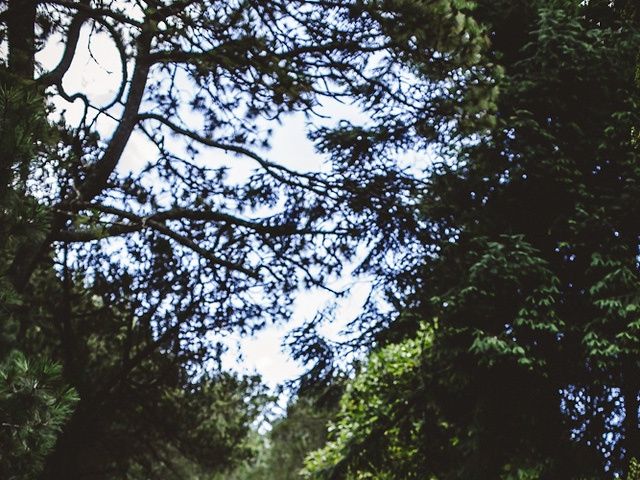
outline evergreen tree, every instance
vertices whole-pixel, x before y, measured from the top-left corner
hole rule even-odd
[[[32,313],[25,306],[26,298],[18,293],[10,280],[9,267],[19,245],[42,240],[48,215],[37,203],[24,195],[27,172],[23,169],[26,165],[36,170],[42,158],[51,147],[52,131],[42,111],[42,97],[34,93],[29,87],[8,77],[6,71],[0,69],[0,477],[8,479],[36,479],[42,468],[44,460],[53,448],[57,437],[70,415],[77,400],[77,394],[64,382],[60,366],[42,352],[34,351],[27,356],[21,351],[23,332],[22,327]]]
[[[10,480],[35,479],[40,474],[45,458],[53,449],[58,435],[68,419],[77,400],[76,393],[62,382],[61,367],[44,360],[28,361],[21,352],[15,351],[1,361],[0,366],[0,471],[2,477]]]

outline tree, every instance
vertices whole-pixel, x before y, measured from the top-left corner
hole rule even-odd
[[[434,166],[422,196],[425,254],[420,272],[406,273],[405,285],[414,279],[413,294],[396,301],[405,307],[393,324],[377,336],[380,349],[345,398],[339,423],[331,442],[307,461],[312,478],[387,478],[398,465],[407,465],[406,478],[598,478],[623,475],[639,448],[638,406],[638,234],[634,198],[638,197],[638,111],[637,55],[640,30],[631,2],[479,2],[473,16],[489,30],[492,43],[487,55],[505,69],[499,83],[496,127]],[[426,321],[433,333],[429,345],[403,359],[400,352],[420,339],[419,324]],[[408,393],[386,377],[396,362],[405,367],[397,381],[414,386]],[[383,397],[379,407],[358,399]]]
[[[64,378],[79,391],[80,403],[47,461],[44,478],[101,478],[116,473],[155,478],[179,475],[183,462],[203,462],[207,436],[191,422],[196,418],[215,418],[207,404],[232,397],[232,434],[211,447],[227,452],[245,432],[250,413],[241,414],[238,393],[252,395],[254,384],[207,371],[218,360],[221,346],[213,337],[235,329],[246,332],[286,316],[293,294],[301,286],[319,286],[355,255],[354,241],[368,242],[369,255],[361,268],[380,272],[386,251],[402,245],[416,218],[404,205],[415,183],[396,160],[400,151],[452,137],[455,124],[471,128],[486,122],[492,67],[478,63],[485,35],[465,13],[470,4],[463,0],[362,2],[177,0],[172,2],[62,1],[9,0],[0,12],[0,40],[7,53],[2,66],[2,86],[7,90],[20,88],[21,102],[37,97],[41,117],[55,121],[53,148],[34,157],[11,145],[2,151],[0,169],[17,204],[31,208],[23,214],[13,207],[2,211],[23,223],[39,225],[40,235],[17,237],[3,246],[3,286],[23,299],[21,306],[4,303],[22,334],[13,342],[27,352],[43,351],[62,364]],[[270,126],[288,113],[302,111],[312,117],[324,99],[353,102],[372,119],[363,125],[346,123],[316,129],[312,136],[332,166],[324,173],[296,171],[266,157]],[[89,51],[100,38],[109,40],[121,66],[111,99],[99,103],[88,91],[69,92],[65,79],[80,51]],[[60,62],[48,71],[37,64],[37,55],[57,40],[62,42]],[[124,169],[133,141],[146,142],[138,168]],[[21,122],[4,122],[3,140],[19,137]],[[209,467],[225,467],[231,459],[219,452]],[[251,173],[237,176],[232,167],[249,161]],[[208,425],[207,435],[226,432],[220,425]],[[43,144],[40,133],[33,133],[31,145]],[[80,105],[78,120],[65,112]],[[175,399],[183,389],[187,398]],[[194,417],[182,417],[190,408]]]
[[[18,294],[7,279],[7,271],[15,245],[42,237],[45,213],[38,205],[21,195],[24,185],[25,172],[20,169],[17,159],[29,159],[32,165],[37,165],[39,157],[50,148],[50,130],[41,111],[42,99],[36,96],[30,96],[19,86],[9,87],[0,81],[0,150],[5,156],[0,175],[0,456],[0,476],[9,479],[35,479],[77,401],[77,393],[63,381],[60,365],[52,362],[48,357],[37,351],[27,357],[20,349],[21,319],[17,311],[24,305],[24,297]]]
[[[328,423],[335,416],[336,406],[323,403],[320,399],[307,396],[301,396],[292,401],[288,407],[285,416],[274,423],[272,429],[269,433],[269,478],[276,480],[292,480],[299,479],[305,457],[310,452],[320,447],[326,442]],[[334,385],[333,389],[340,389],[339,385]]]

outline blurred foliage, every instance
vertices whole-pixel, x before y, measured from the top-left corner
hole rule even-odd
[[[325,403],[318,398],[310,395],[303,395],[291,400],[283,416],[270,421],[270,427],[267,432],[260,434],[256,432],[253,437],[254,445],[254,456],[233,471],[218,475],[214,480],[293,480],[300,479],[305,458],[309,453],[321,447],[327,440],[328,429],[330,420],[334,419],[338,405]],[[333,385],[334,389],[342,389],[337,385]]]

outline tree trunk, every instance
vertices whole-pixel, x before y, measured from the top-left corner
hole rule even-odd
[[[41,89],[34,83],[36,43],[36,22],[37,2],[33,0],[9,0],[6,15],[6,22],[8,45],[8,69],[4,69],[0,82],[2,87],[15,93],[17,90],[25,99],[42,94]],[[13,120],[9,117],[5,122],[5,131],[1,132],[4,147],[0,153],[0,174],[2,178],[0,189],[0,199],[11,189],[20,188],[16,183],[16,172],[28,172],[32,158],[20,151],[16,138],[16,132],[11,131],[11,127],[23,123],[24,117]],[[21,292],[25,287],[42,251],[42,242],[31,240],[17,247],[9,272],[9,277],[16,291]]]
[[[9,71],[15,76],[23,80],[33,80],[35,61],[35,35],[36,3],[32,0],[9,0],[8,6],[7,17],[9,52],[8,58],[9,62]]]
[[[8,43],[8,70],[3,69],[0,79],[0,87],[10,91],[25,85],[25,83],[33,79],[34,72],[36,3],[32,0],[9,0],[6,16]],[[16,162],[21,160],[15,158],[16,152],[12,151],[15,144],[15,131],[2,131],[2,150],[0,154],[0,199],[4,196],[10,186],[12,175],[12,169]],[[10,130],[15,121],[10,117],[3,122],[6,129]]]
[[[86,446],[86,443],[92,441],[89,431],[89,423],[84,413],[85,409],[83,404],[79,404],[71,418],[65,426],[62,433],[58,436],[55,447],[46,459],[43,472],[40,476],[41,480],[69,480],[73,479],[81,480],[81,475],[78,466],[78,460],[84,456],[83,451]]]

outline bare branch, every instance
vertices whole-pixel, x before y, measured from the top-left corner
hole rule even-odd
[[[252,278],[259,279],[259,273],[238,263],[229,261],[221,258],[199,245],[186,236],[174,231],[159,221],[150,217],[143,217],[115,207],[96,204],[82,204],[81,208],[92,208],[106,213],[115,215],[133,222],[135,226],[124,225],[120,227],[124,230],[131,228],[135,231],[148,227],[172,239],[182,245],[197,253],[213,264],[243,273]],[[65,232],[60,231],[55,235],[62,240],[65,236]],[[71,240],[76,232],[66,232],[66,236]],[[121,234],[130,233],[122,230]],[[91,234],[86,236],[91,239]],[[79,237],[83,237],[80,233]]]
[[[319,193],[326,193],[327,184],[314,176],[294,171],[264,158],[253,151],[241,146],[217,141],[203,136],[197,133],[180,126],[163,116],[153,113],[142,113],[138,115],[138,121],[151,120],[156,120],[169,128],[176,133],[189,138],[203,145],[214,148],[243,155],[255,161],[267,171],[275,178],[285,183],[291,184],[291,180],[286,178],[274,171],[278,170],[294,177],[304,178],[310,182],[317,185],[321,185],[326,189]],[[313,189],[308,184],[306,188]]]
[[[52,241],[60,241],[70,243],[83,243],[132,233],[143,230],[146,226],[139,224],[125,224],[117,223],[109,226],[105,226],[101,228],[96,228],[76,230],[62,230],[54,233],[52,236]]]
[[[153,113],[142,113],[138,115],[138,121],[151,120],[155,120],[163,124],[168,127],[176,133],[183,135],[204,145],[210,147],[232,152],[246,156],[256,161],[261,165],[266,167],[284,169],[283,167],[267,160],[254,152],[242,146],[219,142],[182,127],[171,121],[161,115]],[[297,172],[289,171],[289,173],[295,174]]]
[[[101,107],[101,111],[105,111],[109,109],[117,103],[120,102],[125,92],[128,81],[127,63],[128,61],[127,54],[123,39],[117,29],[111,25],[102,18],[96,18],[95,20],[108,31],[118,51],[121,67],[121,76],[120,85],[118,91],[110,103]]]
[[[117,165],[132,133],[138,121],[138,111],[143,98],[148,78],[150,66],[147,56],[152,42],[152,34],[148,31],[143,31],[138,38],[136,62],[123,114],[117,127],[103,155],[91,169],[88,175],[78,187],[79,197],[73,197],[66,203],[73,203],[79,200],[90,200],[100,193],[106,184],[109,177]]]
[[[80,2],[73,2],[62,0],[46,0],[46,4],[55,5],[66,8],[75,10],[88,17],[95,18],[111,18],[123,24],[127,24],[136,27],[142,27],[142,23],[139,22],[119,12],[106,8],[92,8],[88,1]]]
[[[78,13],[72,20],[66,34],[67,40],[62,58],[58,64],[54,69],[40,77],[37,82],[44,86],[59,84],[71,65],[77,48],[80,35],[83,24],[90,18],[85,13]],[[82,3],[77,4],[79,5],[86,3],[86,0]]]
[[[226,224],[247,228],[261,234],[276,236],[311,235],[352,235],[358,233],[354,230],[344,229],[327,230],[304,228],[297,228],[295,224],[287,223],[272,225],[239,217],[227,213],[208,210],[198,210],[183,208],[174,208],[162,211],[146,216],[135,216],[130,213],[125,217],[125,211],[118,210],[117,214],[112,207],[106,207],[95,204],[89,203],[87,204],[74,204],[79,209],[97,209],[101,211],[110,210],[104,213],[112,213],[125,218],[135,217],[135,223],[111,223],[101,227],[72,230],[61,230],[54,235],[54,240],[70,242],[87,242],[137,232],[152,226],[149,222],[163,222],[177,220],[224,222]],[[63,212],[69,215],[73,212]]]

